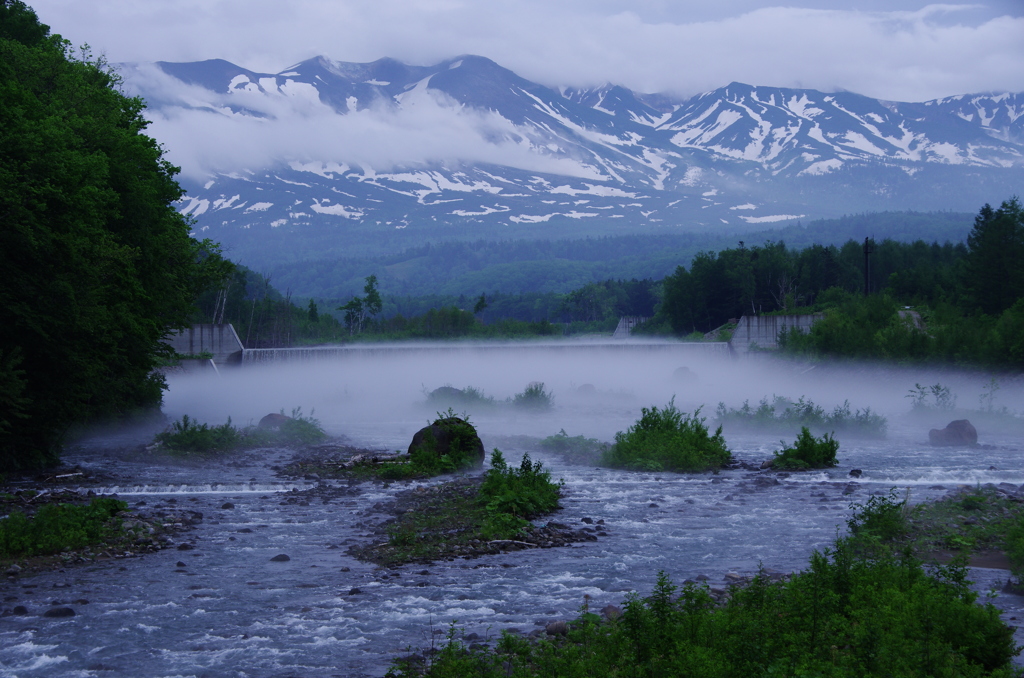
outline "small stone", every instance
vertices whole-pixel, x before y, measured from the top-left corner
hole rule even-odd
[[[566,622],[559,620],[547,624],[545,628],[545,633],[552,636],[561,635],[567,635],[568,631],[568,626]]]
[[[191,550],[195,547],[192,544],[184,543],[177,545],[177,550],[184,551]]]
[[[659,508],[659,505],[656,503],[652,502],[647,506],[650,508]]]
[[[73,601],[72,600],[73,604],[81,605],[85,605],[89,604],[89,600],[82,598],[80,598]]]
[[[225,502],[220,508],[225,510],[234,509],[235,505],[231,502]]]
[[[75,611],[69,607],[57,607],[47,610],[43,615],[44,617],[53,618],[59,618],[75,616]]]
[[[177,561],[176,566],[177,567],[182,568],[186,567],[186,563],[182,561]]]
[[[290,557],[285,554],[278,554],[270,559],[271,562],[285,562],[290,561]]]
[[[28,611],[26,607],[22,605],[17,605],[12,610],[12,615],[27,615]]]
[[[239,533],[248,534],[253,532],[254,531],[250,528],[242,528],[236,531]]]
[[[585,517],[581,519],[581,522],[590,525],[594,523],[593,519],[589,517]]]
[[[362,593],[361,589],[358,588],[358,587],[354,587],[349,590],[349,594],[347,595],[357,595]]]
[[[342,572],[349,572],[350,570],[350,568],[346,566],[344,566],[340,568],[341,573]]]
[[[861,469],[851,469],[850,473],[849,471],[849,476],[858,478],[862,476],[863,472]]]

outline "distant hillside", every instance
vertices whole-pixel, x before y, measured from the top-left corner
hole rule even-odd
[[[687,265],[696,252],[734,247],[740,239],[749,244],[762,244],[765,240],[784,241],[788,246],[803,247],[812,244],[840,244],[851,239],[859,241],[869,236],[879,240],[959,242],[965,239],[975,215],[967,213],[937,212],[932,213],[888,212],[812,221],[804,225],[795,223],[780,229],[738,233],[609,236],[567,240],[447,241],[410,248],[388,255],[317,259],[275,265],[264,269],[276,287],[299,297],[346,298],[361,292],[366,275],[377,274],[383,294],[398,296],[441,295],[475,297],[482,293],[522,294],[551,292],[565,293],[589,283],[609,279],[659,279],[673,272],[678,265]],[[268,243],[271,252],[276,245]]]

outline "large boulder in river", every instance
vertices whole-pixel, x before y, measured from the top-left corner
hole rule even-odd
[[[929,441],[932,446],[972,446],[977,444],[978,437],[976,429],[967,419],[951,421],[944,429],[931,429],[929,432]]]
[[[261,429],[272,429],[276,430],[286,423],[293,420],[292,417],[277,413],[272,413],[263,417],[259,422],[257,427]]]
[[[447,456],[453,468],[477,467],[482,466],[485,456],[484,446],[473,426],[463,418],[448,416],[436,420],[416,433],[409,447],[408,454],[413,457],[426,454],[441,458]]]

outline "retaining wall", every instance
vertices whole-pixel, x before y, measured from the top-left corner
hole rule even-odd
[[[750,351],[753,346],[762,349],[778,349],[778,338],[783,328],[795,328],[807,332],[814,323],[825,316],[820,314],[757,316],[745,316],[741,317],[729,343],[730,347],[738,353],[745,353]]]
[[[235,364],[241,364],[244,347],[231,324],[197,324],[183,330],[174,332],[167,335],[166,340],[174,349],[177,353],[185,355],[195,355],[205,352],[213,354],[213,361],[216,365]]]

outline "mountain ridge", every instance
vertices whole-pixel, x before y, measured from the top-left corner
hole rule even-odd
[[[274,74],[258,73],[224,61],[124,65],[126,86],[148,100],[157,122],[180,118],[237,132],[237,144],[259,145],[259,138],[281,126],[296,139],[283,135],[277,157],[181,178],[188,193],[181,206],[204,235],[229,243],[257,238],[268,229],[285,229],[298,240],[309,226],[338,229],[339,246],[376,238],[386,229],[421,238],[572,237],[642,232],[738,230],[866,211],[901,210],[969,212],[1019,193],[1024,181],[1024,93],[965,94],[926,102],[888,102],[858,94],[732,83],[692,97],[638,93],[613,83],[591,88],[551,87],[526,80],[484,56],[462,55],[427,66],[406,65],[390,57],[367,63],[338,62],[318,55]]]

